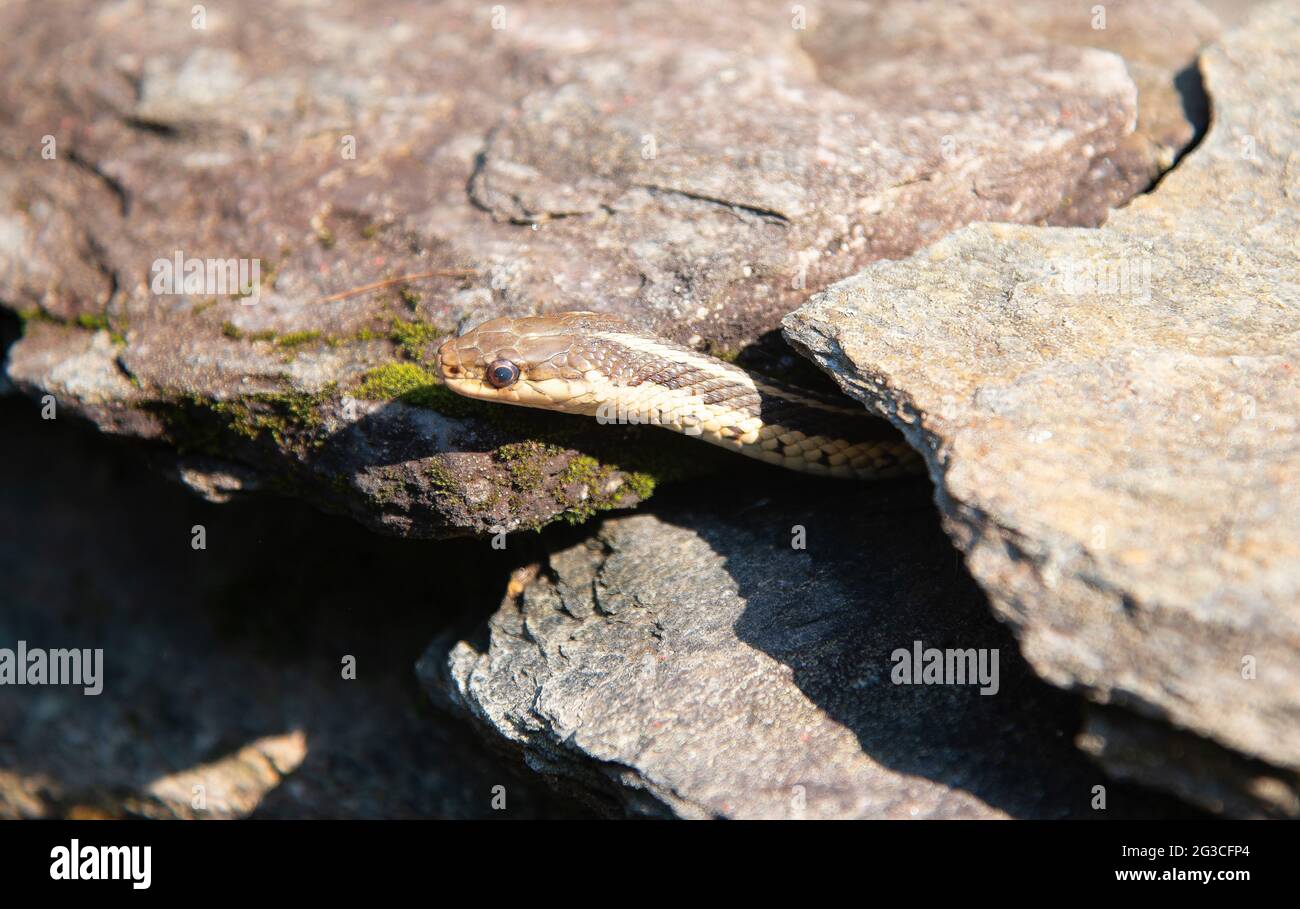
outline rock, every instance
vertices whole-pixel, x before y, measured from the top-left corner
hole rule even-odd
[[[460,541],[449,541],[440,555],[468,574],[438,571],[427,545],[378,537],[342,519],[325,518],[305,506],[273,499],[217,508],[150,474],[136,458],[60,418],[47,422],[31,404],[12,397],[0,402],[0,506],[1,648],[102,648],[101,692],[86,696],[78,686],[0,686],[0,818],[572,817],[586,814],[489,752],[464,726],[431,710],[410,670],[426,640],[462,618],[464,604],[482,599],[478,586],[461,582],[489,572]],[[493,810],[493,786],[506,786],[506,809]],[[343,656],[356,657],[356,679],[342,679]],[[195,526],[204,528],[206,549],[192,549]]]
[[[1292,51],[1300,39],[1300,16],[1292,3],[1261,8],[1245,25],[1206,52],[1202,65],[1215,123],[1202,143],[1150,193],[1112,216],[1099,231],[981,224],[964,229],[904,261],[878,264],[820,294],[785,321],[786,337],[835,377],[843,389],[895,423],[927,458],[946,526],[999,615],[1013,625],[1025,656],[1042,678],[1165,725],[1272,766],[1291,794],[1269,800],[1289,814],[1295,811],[1294,771],[1300,767],[1300,381],[1296,361],[1300,290],[1296,237],[1300,237],[1300,71]],[[1124,758],[1121,769],[1146,782],[1186,790],[1201,785],[1166,776],[1167,753],[1145,765]],[[1185,779],[1235,773],[1232,761],[1207,762]],[[1236,803],[1208,790],[1200,801],[1233,810]],[[1242,790],[1244,779],[1215,779],[1216,790]]]
[[[167,818],[201,819],[213,815],[230,818],[249,817],[270,793],[288,779],[300,766],[307,754],[307,742],[301,729],[286,734],[263,737],[214,762],[160,777],[146,786],[141,806],[132,806],[139,815]],[[195,792],[203,793],[203,807],[195,810]],[[151,810],[153,803],[161,803],[163,811]]]
[[[1111,776],[1140,783],[1152,783],[1210,811],[1239,817],[1260,818],[1290,818],[1300,815],[1300,775],[1243,756],[1195,734],[1173,730],[1169,726],[1119,708],[1094,706],[1087,710],[1084,728],[1077,741],[1080,747],[1100,761]]]
[[[529,766],[612,814],[732,818],[971,818],[1092,816],[1093,786],[1105,786],[1110,815],[1181,814],[1165,801],[1108,781],[1071,744],[1079,704],[1035,679],[945,540],[921,483],[871,486],[809,480],[771,486],[754,502],[752,481],[726,483],[709,495],[745,503],[729,511],[697,504],[703,490],[666,495],[653,513],[605,519],[594,536],[553,542],[544,564],[519,571],[485,633],[437,642],[424,656],[419,670],[432,694],[520,750]],[[910,651],[917,641],[934,648],[986,648],[998,654],[997,683],[987,685],[894,685],[894,651]]]
[[[5,368],[18,387],[129,438],[161,440],[181,455],[231,461],[220,469],[400,535],[439,536],[533,527],[639,503],[660,480],[700,470],[691,450],[548,416],[538,419],[450,397],[426,369],[436,336],[493,315],[591,307],[617,312],[680,340],[787,374],[798,367],[773,330],[808,293],[881,257],[901,256],[971,220],[1089,223],[1145,187],[1193,136],[1170,85],[1215,23],[1192,2],[1124,6],[1099,30],[1084,9],[1045,0],[1008,13],[1000,3],[828,3],[804,12],[740,1],[724,15],[683,0],[652,7],[580,3],[334,4],[307,14],[234,0],[201,13],[164,6],[103,6],[90,15],[28,2],[0,10],[0,28],[22,36],[0,66],[7,91],[0,103],[0,303],[28,319]],[[1132,56],[1142,95],[1113,49]],[[200,265],[204,280],[185,287],[186,263]]]
[[[1133,195],[1151,186],[1208,127],[1208,105],[1195,61],[1201,49],[1219,35],[1219,21],[1197,4],[1163,4],[1090,7],[1085,18],[1073,4],[1016,5],[1024,26],[1055,41],[1103,48],[1121,54],[1138,90],[1138,119],[1136,129],[1113,150],[1097,158],[1077,187],[1044,222],[1062,226],[1098,226],[1106,221],[1110,209],[1123,207]]]

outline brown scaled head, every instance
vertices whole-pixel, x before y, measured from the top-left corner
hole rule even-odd
[[[618,330],[624,326],[617,318],[593,313],[565,313],[552,315],[493,319],[443,343],[437,351],[437,368],[445,386],[467,397],[546,409],[581,410],[588,404],[594,409],[593,390],[585,375],[591,367],[578,353],[585,333],[601,330]]]

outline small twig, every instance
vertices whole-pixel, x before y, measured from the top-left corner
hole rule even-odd
[[[476,277],[481,273],[472,269],[439,269],[431,271],[401,276],[354,288],[322,298],[317,303],[327,303],[334,302],[372,291],[381,289],[398,284],[408,283],[434,277]]]

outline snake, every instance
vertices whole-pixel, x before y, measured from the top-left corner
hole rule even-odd
[[[660,426],[769,463],[815,475],[860,479],[896,477],[923,472],[922,458],[888,421],[833,397],[763,376],[691,348],[637,329],[621,317],[591,311],[494,318],[442,342],[436,353],[436,368],[445,387],[468,398],[594,417],[603,424],[646,424]]]

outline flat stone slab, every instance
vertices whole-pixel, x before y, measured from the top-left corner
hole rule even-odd
[[[1210,134],[1157,188],[1092,230],[976,224],[900,262],[878,264],[820,294],[784,321],[786,336],[871,409],[889,418],[925,453],[947,527],[1000,616],[1014,626],[1024,654],[1040,675],[1057,684],[1197,734],[1236,752],[1290,771],[1300,767],[1300,313],[1300,73],[1294,50],[1300,42],[1300,14],[1291,3],[1258,9],[1244,26],[1207,51],[1201,62],[1214,113]],[[1293,813],[1290,795],[1272,803]]]
[[[0,29],[17,36],[0,67],[0,304],[26,315],[26,333],[7,358],[13,383],[117,434],[164,442],[179,454],[177,474],[218,499],[259,488],[297,495],[396,535],[439,536],[530,527],[639,503],[660,480],[698,469],[691,455],[656,456],[664,443],[549,416],[539,419],[453,398],[427,370],[437,336],[495,315],[588,308],[620,313],[680,341],[790,375],[801,363],[774,334],[780,319],[814,291],[880,257],[900,256],[975,220],[1094,224],[1166,169],[1194,134],[1174,82],[1218,24],[1194,2],[1122,6],[1100,28],[1088,10],[1045,1],[1007,12],[1000,3],[822,3],[804,13],[762,2],[737,2],[725,16],[697,4],[515,3],[499,7],[464,0],[427,7],[394,2],[275,6],[234,0],[196,12],[168,6],[102,6],[89,15],[34,2],[5,5]],[[206,275],[194,286],[164,279],[193,261]],[[209,261],[236,265],[224,284]],[[348,290],[423,274],[350,296]]]
[[[1146,816],[1181,812],[1178,806],[1106,779],[1073,744],[1080,702],[1035,678],[944,537],[922,482],[873,487],[825,482],[772,490],[728,513],[696,505],[687,494],[657,504],[655,513],[604,519],[595,535],[554,544],[543,564],[519,571],[484,634],[434,643],[419,667],[430,692],[521,752],[529,766],[610,814],[744,818],[953,818]],[[895,651],[916,648],[970,649],[997,656],[997,683],[897,684]],[[1106,811],[1094,810],[1095,786],[1105,790]],[[731,484],[718,494],[741,496],[744,484]]]

